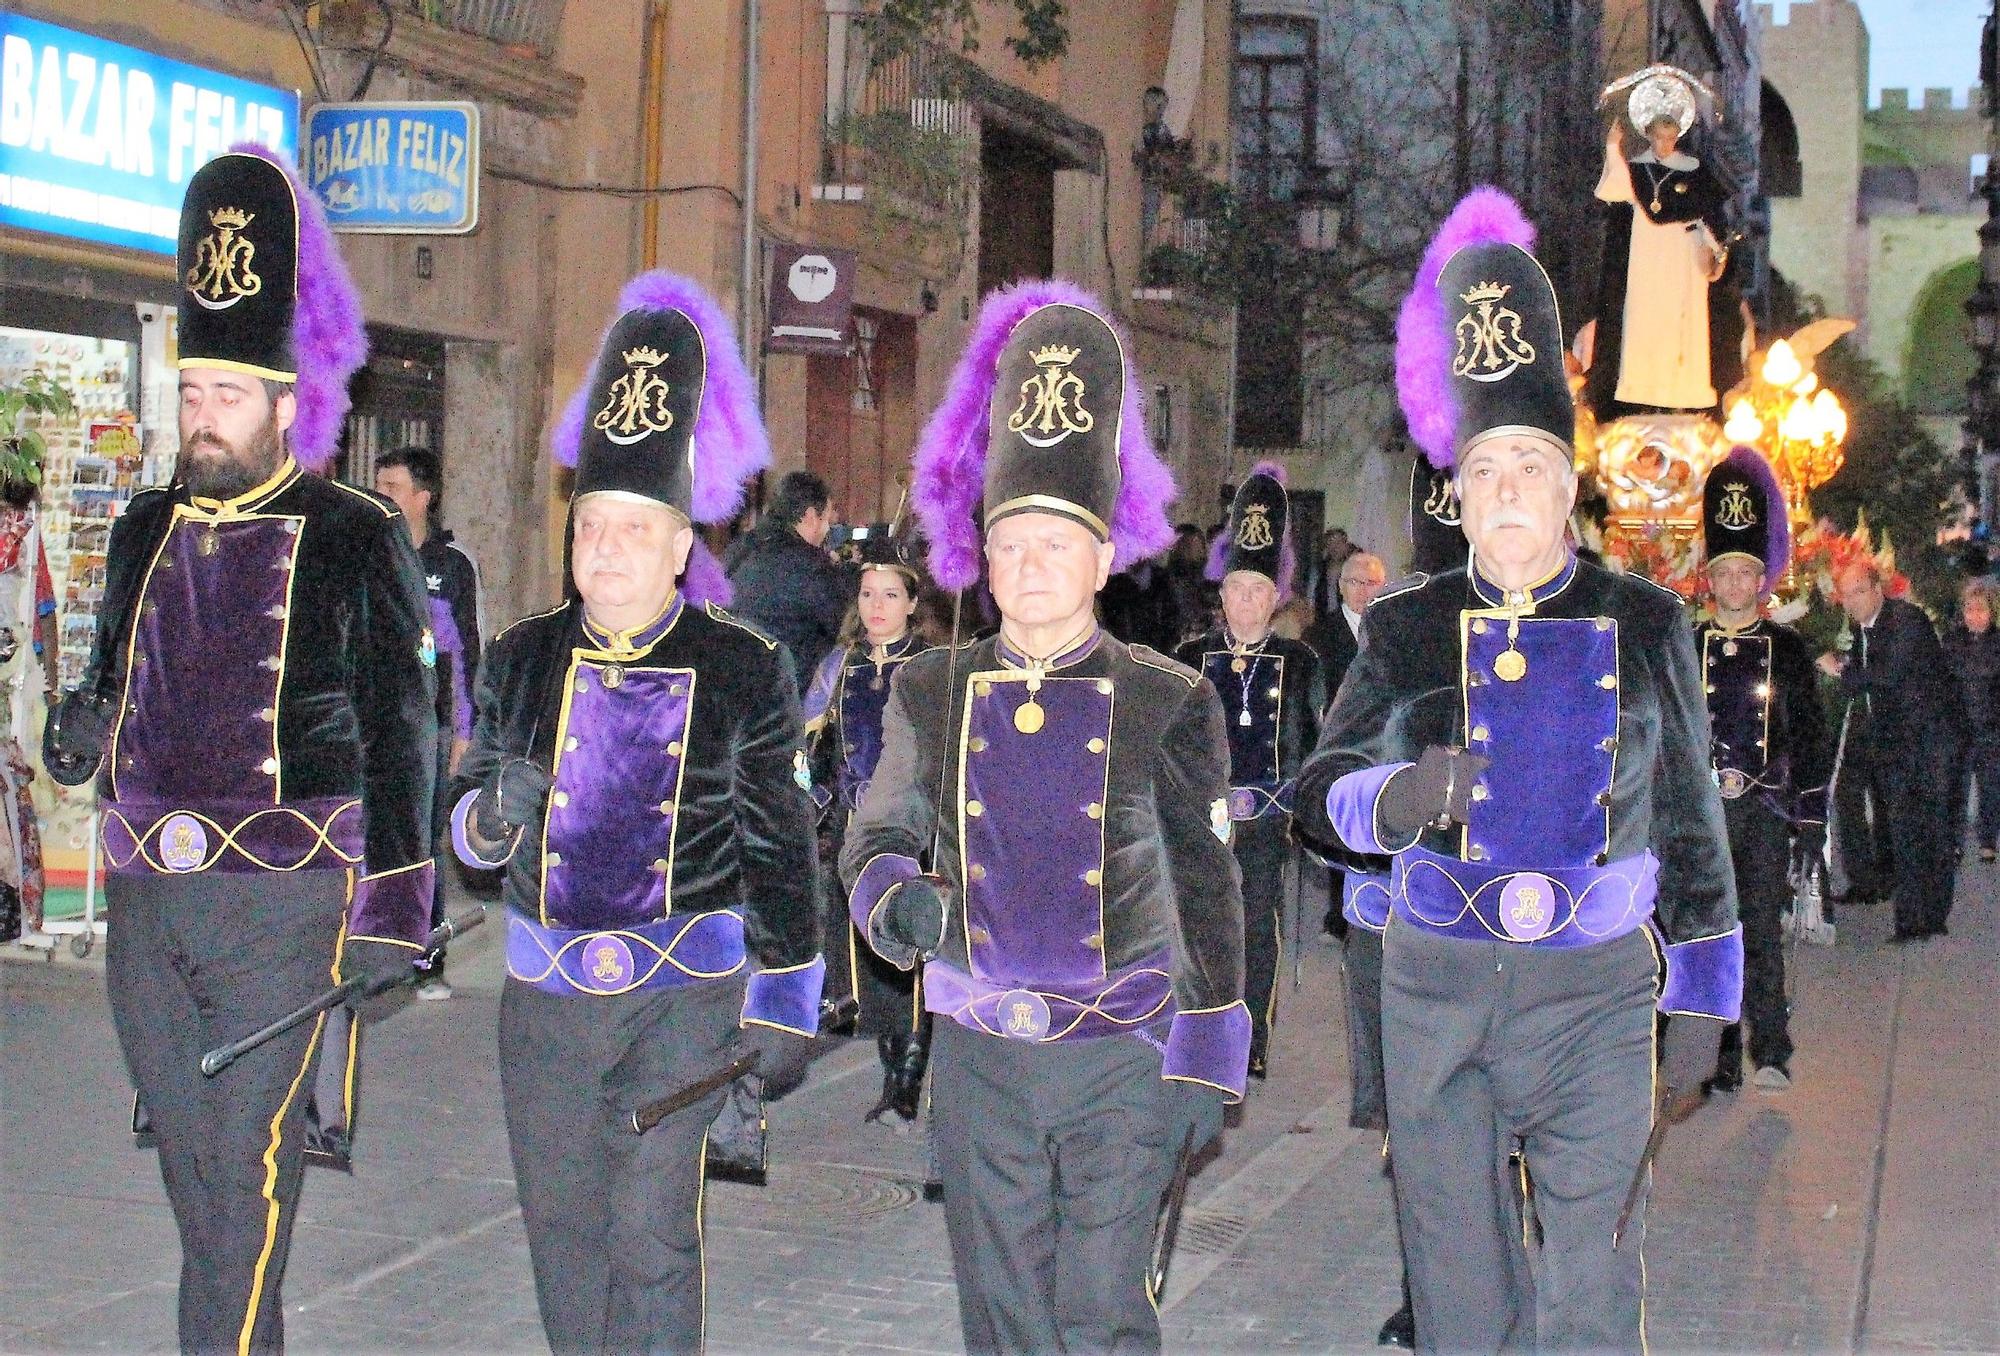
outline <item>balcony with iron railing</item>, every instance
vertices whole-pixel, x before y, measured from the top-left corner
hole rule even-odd
[[[965,59],[925,40],[904,39],[891,46],[874,39],[869,15],[836,0],[827,12],[827,82],[819,180],[813,194],[820,201],[866,203],[918,222],[957,223],[965,217],[978,168],[978,124],[967,91],[974,74]]]
[[[384,62],[427,78],[440,80],[473,96],[493,99],[541,116],[570,117],[577,111],[583,86],[581,78],[553,64],[566,0],[323,0],[318,31],[319,42],[326,50],[350,55],[369,64]]]
[[[391,0],[391,7],[412,14],[433,25],[459,33],[484,38],[522,54],[548,61],[554,54],[565,0]]]

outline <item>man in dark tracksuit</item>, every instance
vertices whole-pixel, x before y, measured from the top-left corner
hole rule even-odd
[[[1299,765],[1317,739],[1318,717],[1327,700],[1318,657],[1309,645],[1270,633],[1271,615],[1289,594],[1293,567],[1282,467],[1260,462],[1235,494],[1220,551],[1207,573],[1221,586],[1224,626],[1179,648],[1176,659],[1207,677],[1221,697],[1230,749],[1229,813],[1234,827],[1233,849],[1241,874],[1245,920],[1245,998],[1253,1023],[1248,1075],[1264,1079],[1275,1012],[1286,866],[1291,857],[1292,790]]]
[[[1704,489],[1703,534],[1716,617],[1697,626],[1713,740],[1713,763],[1724,805],[1743,929],[1745,957],[1744,1010],[1756,1086],[1777,1093],[1790,1086],[1791,1041],[1781,917],[1790,900],[1788,865],[1796,858],[1802,870],[1818,870],[1826,843],[1826,788],[1831,760],[1811,652],[1797,631],[1760,615],[1763,600],[1783,575],[1789,561],[1790,533],[1786,499],[1769,465],[1753,449],[1739,447],[1709,474]],[[1732,1091],[1742,1086],[1743,1022],[1728,1027],[1711,1086]]]
[[[1367,636],[1299,782],[1298,807],[1314,835],[1334,834],[1353,851],[1392,855],[1381,997],[1389,1130],[1419,1350],[1494,1352],[1512,1346],[1639,1351],[1643,1344],[1641,1233],[1614,1250],[1613,1230],[1657,1113],[1679,1115],[1698,1100],[1725,1023],[1738,1016],[1742,955],[1720,803],[1710,772],[1701,676],[1677,596],[1577,560],[1564,535],[1577,486],[1568,443],[1574,427],[1553,290],[1537,262],[1514,242],[1528,237],[1517,207],[1490,188],[1461,204],[1433,243],[1403,319],[1402,401],[1421,446],[1456,469],[1469,568],[1414,578],[1370,606]],[[1533,1180],[1543,1241],[1532,1273],[1525,1270],[1507,1164],[1517,1142]],[[1654,998],[1671,1020],[1655,1091]],[[1668,959],[1661,993],[1656,944]]]
[[[122,1051],[154,1133],[182,1244],[179,1338],[184,1351],[273,1351],[283,1347],[281,1288],[304,1162],[315,1068],[327,1039],[326,1016],[252,1051],[210,1080],[197,1071],[202,1052],[253,1031],[356,972],[409,969],[430,929],[434,650],[415,554],[391,504],[312,473],[334,454],[347,379],[365,351],[357,303],[311,196],[262,152],[224,154],[194,174],[180,226],[180,454],[171,486],[137,495],[111,531],[105,597],[86,681],[59,708],[45,739],[51,773],[72,786],[98,777],[110,915],[106,983]]]
[[[437,454],[427,447],[411,446],[391,450],[376,460],[375,489],[396,504],[416,546],[423,573],[438,656],[438,717],[440,734],[434,831],[440,844],[448,833],[448,788],[457,761],[470,741],[481,639],[478,569],[470,556],[437,521],[442,489],[442,467]],[[441,947],[426,959],[417,996],[431,1001],[448,999],[452,992],[445,979],[445,951]],[[432,923],[434,927],[444,919],[444,882],[440,874],[434,892]]]
[[[1167,540],[1162,469],[1145,443],[1122,343],[1095,300],[1062,283],[1026,283],[989,296],[947,398],[920,442],[912,495],[930,536],[932,574],[944,588],[969,588],[980,572],[974,508],[983,491],[984,552],[1003,626],[998,637],[909,660],[889,693],[882,758],[848,833],[841,860],[854,921],[877,953],[905,968],[924,958],[925,1005],[935,1015],[934,1132],[965,1341],[970,1352],[1152,1351],[1161,1343],[1148,1257],[1157,1214],[1182,1144],[1220,1130],[1222,1099],[1241,1099],[1251,1025],[1241,997],[1243,926],[1226,800],[1227,752],[1215,690],[1197,672],[1102,632],[1091,610],[1115,560],[1148,556]],[[935,842],[935,875],[918,863]]]
[[[560,1352],[698,1351],[705,1329],[699,1192],[706,1132],[725,1094],[719,1089],[637,1135],[631,1114],[725,1066],[745,1039],[757,1047],[767,1081],[796,1080],[816,1024],[824,965],[819,956],[818,879],[799,706],[783,651],[770,639],[679,590],[697,516],[726,517],[767,451],[734,431],[761,428],[728,322],[693,282],[652,272],[628,284],[575,418],[559,427],[557,455],[576,468],[570,552],[575,593],[558,609],[518,622],[496,636],[484,665],[473,744],[461,763],[453,842],[468,863],[506,867],[507,968],[498,1035],[503,1100],[541,1315],[550,1345]]]

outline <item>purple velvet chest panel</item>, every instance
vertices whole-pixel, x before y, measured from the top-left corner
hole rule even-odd
[[[1477,785],[1461,847],[1465,860],[1561,867],[1604,865],[1609,849],[1611,789],[1615,767],[1620,706],[1618,628],[1614,618],[1520,618],[1512,639],[1507,614],[1470,611],[1461,616],[1462,669],[1461,686],[1468,749],[1492,760]]]
[[[981,979],[1052,984],[1102,981],[1106,977],[1103,910],[1104,830],[1116,687],[1110,679],[1043,674],[1032,694],[1024,671],[1005,670],[973,674],[964,722],[958,806],[965,933],[974,974]]]
[[[1704,679],[1713,737],[1713,757],[1716,768],[1723,774],[1725,796],[1742,793],[1745,781],[1754,782],[1761,779],[1770,761],[1768,748],[1773,694],[1771,638],[1758,634],[1730,635],[1711,628],[1703,634]]]
[[[554,773],[542,845],[542,924],[572,929],[629,927],[660,920],[671,912],[677,819],[696,676],[692,669],[631,667],[600,651],[577,649],[567,670]]]
[[[1230,783],[1232,787],[1272,788],[1282,783],[1279,746],[1280,716],[1284,703],[1285,657],[1274,653],[1239,653],[1228,650],[1210,650],[1202,653],[1202,671],[1215,687],[1222,701],[1230,750]]]
[[[839,697],[838,728],[841,741],[841,760],[838,772],[838,790],[847,806],[857,806],[874,773],[882,751],[883,719],[890,688],[897,670],[907,661],[908,655],[889,658],[878,664],[862,651],[859,658],[844,666]]]

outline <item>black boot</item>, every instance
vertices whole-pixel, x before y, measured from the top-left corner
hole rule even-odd
[[[928,1059],[928,1030],[878,1036],[878,1053],[884,1068],[884,1080],[878,1103],[866,1114],[865,1121],[877,1121],[885,1112],[894,1111],[905,1123],[914,1121],[920,1109],[921,1086]]]
[[[1706,1091],[1736,1092],[1741,1089],[1743,1081],[1742,1048],[1742,1024],[1738,1022],[1726,1026],[1719,1046],[1718,1061],[1714,1074],[1704,1085]]]

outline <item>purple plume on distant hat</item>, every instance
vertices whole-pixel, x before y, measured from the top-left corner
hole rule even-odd
[[[930,542],[929,561],[933,578],[945,589],[968,588],[981,578],[983,526],[974,513],[986,495],[992,412],[1003,354],[1017,327],[1048,307],[1067,307],[1088,312],[1116,335],[1123,370],[1115,450],[1116,495],[1104,516],[1115,551],[1114,569],[1123,569],[1165,549],[1174,537],[1165,509],[1177,494],[1171,474],[1152,448],[1146,434],[1138,376],[1131,364],[1132,345],[1103,302],[1067,281],[1024,281],[991,293],[983,303],[944,396],[923,431],[914,456],[911,501]],[[1094,425],[1094,437],[1106,431],[1102,423]]]
[[[1456,460],[1459,408],[1449,375],[1456,344],[1437,284],[1449,260],[1464,247],[1486,244],[1511,244],[1531,253],[1536,233],[1516,202],[1498,188],[1483,185],[1469,192],[1452,211],[1425,250],[1414,282],[1403,303],[1397,320],[1396,389],[1413,440],[1437,469],[1450,470]]]
[[[634,311],[676,312],[685,317],[699,337],[699,355],[688,355],[686,366],[700,369],[698,402],[691,429],[665,429],[654,458],[691,455],[693,472],[685,506],[696,523],[717,523],[732,519],[741,507],[747,481],[771,464],[770,450],[753,383],[741,355],[732,326],[710,295],[691,278],[657,269],[628,281],[619,298],[618,315],[600,343],[600,372],[604,351]],[[551,435],[552,452],[559,465],[576,468],[584,441],[594,382],[587,378],[566,404]],[[670,496],[678,500],[682,491],[677,485]],[[691,432],[692,452],[686,451]]]
[[[257,142],[232,144],[228,153],[255,156],[276,165],[289,181],[297,210],[297,289],[292,331],[296,376],[293,388],[297,414],[287,436],[291,453],[301,465],[320,470],[334,458],[349,407],[348,382],[366,359],[368,346],[360,299],[316,196],[303,183],[294,164],[283,154]]]

